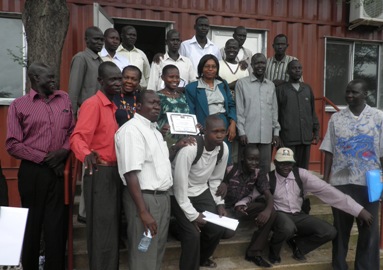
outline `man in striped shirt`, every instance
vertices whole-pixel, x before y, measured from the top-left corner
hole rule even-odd
[[[30,79],[32,88],[25,96],[15,99],[8,109],[6,148],[9,154],[21,160],[18,176],[18,185],[22,206],[29,209],[22,254],[22,264],[25,269],[37,270],[39,265],[40,239],[42,227],[44,231],[45,248],[45,269],[52,269],[63,270],[65,265],[64,261],[65,255],[66,233],[66,209],[64,205],[64,186],[63,175],[65,163],[69,152],[69,138],[74,126],[74,121],[71,103],[68,94],[60,90],[56,90],[55,75],[51,68],[41,63],[32,63],[28,69],[28,75]]]
[[[274,56],[267,59],[265,77],[270,80],[274,83],[276,87],[284,82],[289,81],[289,76],[287,73],[287,64],[293,60],[297,60],[297,58],[293,56],[286,55],[286,50],[289,45],[287,36],[283,34],[279,34],[274,38],[273,47],[275,52]]]

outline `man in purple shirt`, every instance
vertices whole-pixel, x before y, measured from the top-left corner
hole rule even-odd
[[[45,269],[63,270],[65,265],[66,225],[66,209],[64,203],[64,188],[63,173],[69,150],[69,138],[74,126],[71,102],[66,92],[56,89],[55,77],[51,68],[42,63],[32,63],[28,69],[28,75],[30,79],[32,88],[28,94],[13,101],[9,108],[8,113],[6,148],[9,154],[21,160],[18,176],[18,185],[22,206],[29,209],[22,254],[22,264],[24,269],[37,270],[39,266],[40,236],[43,227],[45,244]]]

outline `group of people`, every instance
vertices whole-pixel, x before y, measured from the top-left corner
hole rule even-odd
[[[348,84],[345,95],[348,108],[332,116],[321,148],[325,153],[325,172],[323,181],[309,172],[310,146],[319,142],[319,123],[316,115],[312,88],[302,79],[302,66],[297,58],[287,55],[288,39],[282,34],[275,37],[273,43],[275,54],[269,58],[243,47],[247,33],[245,27],[237,27],[232,36],[221,49],[208,39],[209,19],[202,15],[195,20],[194,37],[181,43],[179,31],[171,30],[166,34],[167,53],[155,55],[151,67],[144,52],[135,47],[137,32],[133,26],[125,26],[120,33],[111,28],[102,33],[98,27],[89,27],[85,33],[86,49],[72,57],[68,94],[56,88],[54,75],[50,67],[43,63],[32,63],[27,69],[32,88],[26,95],[15,100],[9,107],[6,148],[11,155],[22,160],[18,176],[22,206],[29,208],[22,258],[23,269],[38,269],[40,237],[43,229],[45,244],[45,269],[64,269],[67,209],[63,205],[64,188],[62,180],[65,162],[71,150],[83,164],[83,201],[78,214],[86,221],[89,269],[118,269],[121,210],[125,212],[129,269],[160,269],[166,246],[170,217],[175,217],[175,232],[181,242],[179,269],[217,268],[212,256],[221,239],[233,236],[233,232],[205,221],[203,212],[208,211],[219,215],[253,220],[255,230],[244,258],[264,268],[281,262],[280,251],[285,242],[290,246],[294,260],[304,261],[306,254],[329,241],[333,241],[332,269],[347,269],[346,258],[350,233],[354,217],[358,218],[359,237],[354,269],[379,269],[378,222],[378,202],[369,203],[364,172],[381,168],[383,152],[382,124],[383,113],[366,105],[367,84],[355,79]],[[196,115],[198,127],[203,135],[194,137],[171,134],[166,112],[190,113]],[[312,193],[333,207],[334,225],[309,215],[305,193]],[[152,237],[148,250],[144,253],[137,248],[143,235]],[[274,160],[275,170],[271,171],[273,147],[277,149]],[[269,247],[267,260],[264,256],[267,243]]]

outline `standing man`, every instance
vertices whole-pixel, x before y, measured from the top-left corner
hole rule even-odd
[[[276,88],[276,92],[278,103],[279,122],[281,126],[281,131],[280,135],[282,144],[286,147],[290,148],[295,154],[296,166],[301,168],[308,169],[310,158],[310,152],[311,144],[317,144],[319,140],[319,122],[315,110],[315,99],[311,87],[307,84],[300,82],[302,75],[302,64],[297,60],[292,60],[287,66],[287,72],[289,76],[289,81],[280,85]]]
[[[120,195],[121,183],[119,179],[117,167],[116,154],[114,146],[114,135],[118,128],[115,116],[117,108],[113,101],[114,95],[120,92],[122,83],[122,77],[121,72],[117,66],[111,62],[103,62],[98,69],[98,80],[101,86],[100,90],[93,96],[85,101],[81,108],[75,129],[70,139],[71,148],[75,155],[84,165],[85,169],[83,183],[83,189],[85,200],[87,231],[87,242],[89,265],[89,269],[96,270],[114,270],[118,269],[119,259],[118,240],[120,212]]]
[[[244,44],[247,38],[247,32],[246,28],[242,26],[237,26],[239,27],[236,27],[233,34],[233,38],[237,41],[238,41],[239,47],[238,56],[237,54],[236,60],[241,64],[241,68],[248,69],[249,73],[252,73],[251,63],[252,53],[248,48],[243,47]],[[225,47],[222,47],[220,51],[223,59],[227,61],[226,56]]]
[[[274,83],[265,78],[266,58],[263,54],[257,53],[252,57],[251,64],[254,72],[249,76],[238,80],[235,89],[236,95],[237,125],[240,142],[243,146],[249,143],[257,144],[260,154],[260,170],[265,173],[270,172],[271,154],[271,143],[277,147],[280,145],[279,136],[280,126],[278,122],[278,107]]]
[[[274,82],[275,87],[284,82],[289,81],[289,78],[287,72],[287,67],[288,63],[297,58],[293,56],[286,55],[286,50],[289,45],[287,36],[283,34],[279,34],[274,38],[273,47],[275,52],[274,56],[267,59],[267,63],[265,77],[270,80]]]
[[[167,32],[166,44],[168,49],[167,53],[160,58],[158,63],[152,62],[152,64],[150,72],[150,76],[148,84],[148,89],[158,91],[164,89],[165,87],[163,80],[161,78],[162,72],[162,68],[170,64],[174,65],[178,68],[180,76],[181,81],[179,87],[183,87],[189,83],[196,80],[197,74],[190,59],[186,57],[179,54],[179,50],[181,42],[179,32],[173,29]]]
[[[116,52],[120,44],[120,38],[119,34],[117,30],[113,28],[108,28],[104,33],[104,43],[105,41],[104,47],[99,54],[101,57],[103,61],[111,61],[117,65],[120,69],[122,71],[124,67],[128,66],[129,64],[129,60],[120,54]]]
[[[207,37],[210,27],[208,18],[205,16],[200,16],[196,19],[194,27],[195,31],[195,35],[190,39],[182,42],[181,46],[179,51],[180,55],[183,55],[187,57],[192,61],[195,71],[196,71],[200,60],[204,55],[208,54],[212,54],[217,57],[218,60],[221,60],[222,58],[219,48],[213,43]]]
[[[132,26],[127,25],[123,27],[121,31],[121,40],[122,42],[116,51],[126,58],[127,58],[130,64],[136,66],[141,70],[142,74],[140,85],[142,89],[146,89],[149,80],[150,72],[150,65],[147,57],[143,51],[135,47],[135,44],[137,40],[137,33],[136,29]]]
[[[128,269],[159,270],[164,256],[170,217],[170,200],[168,192],[173,183],[169,153],[166,143],[157,128],[156,122],[161,109],[159,96],[152,90],[144,90],[137,95],[137,110],[133,118],[120,128],[115,136],[119,173],[123,183],[123,204],[126,215],[128,227]],[[146,253],[140,252],[137,248],[144,233],[150,232],[152,238],[150,246]]]
[[[92,26],[86,29],[85,34],[85,40],[87,48],[83,51],[78,53],[72,58],[69,81],[68,90],[72,105],[75,118],[77,118],[78,109],[85,100],[95,94],[99,87],[98,81],[97,80],[98,68],[102,61],[101,57],[97,54],[101,51],[104,44],[104,37],[102,31],[97,27]]]
[[[201,267],[217,267],[216,263],[210,259],[225,232],[224,228],[211,223],[207,223],[204,219],[203,211],[208,211],[222,216],[226,216],[226,211],[222,197],[216,195],[217,189],[223,179],[228,158],[228,146],[223,142],[226,135],[226,127],[224,122],[218,115],[210,115],[206,118],[205,127],[205,134],[203,140],[203,151],[196,163],[198,144],[186,146],[179,151],[172,165],[174,180],[172,202],[172,210],[177,222],[181,243],[181,253],[179,269],[186,270],[197,270]]]
[[[31,88],[28,94],[13,101],[9,108],[8,113],[6,148],[9,154],[21,160],[18,176],[18,183],[22,206],[29,209],[22,253],[22,264],[24,269],[37,270],[39,266],[40,238],[42,228],[44,233],[45,249],[45,269],[52,270],[56,269],[64,270],[65,264],[65,257],[67,218],[67,212],[64,203],[64,182],[63,175],[65,164],[69,151],[69,138],[74,126],[71,102],[66,92],[57,89],[53,70],[48,66],[42,63],[32,63],[28,69],[28,73],[31,83]]]
[[[368,170],[382,169],[383,159],[383,134],[382,130],[383,122],[383,112],[366,104],[367,90],[367,83],[362,80],[352,80],[347,86],[345,96],[348,107],[341,111],[333,114],[328,124],[328,129],[320,148],[325,154],[324,180],[328,182],[344,193],[349,195],[353,198],[373,215],[374,219],[370,227],[358,224],[359,233],[354,266],[356,270],[367,269],[380,269],[379,244],[379,220],[378,216],[379,206],[379,201],[369,203],[365,175]],[[333,269],[340,270],[348,269],[346,259],[351,229],[354,222],[354,217],[342,211],[333,208],[334,225],[338,232],[333,242],[332,265]]]

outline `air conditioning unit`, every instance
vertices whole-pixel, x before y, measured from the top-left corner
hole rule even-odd
[[[350,0],[350,17],[349,21],[351,24],[362,25],[360,24],[367,25],[372,25],[379,26],[383,25],[383,0]]]

